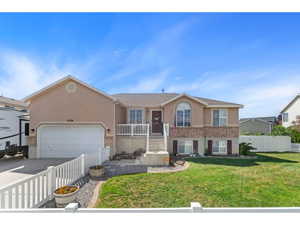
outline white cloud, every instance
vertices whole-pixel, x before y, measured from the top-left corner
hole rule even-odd
[[[287,68],[284,70],[273,71],[273,69],[260,71],[222,73],[205,73],[193,80],[184,81],[177,82],[176,79],[165,89],[169,92],[186,92],[193,95],[221,100],[243,104],[244,108],[240,112],[240,117],[265,116],[277,116],[285,105],[286,106],[297,93],[300,93],[300,76],[298,71],[291,71]]]
[[[262,85],[245,89],[236,99],[240,102],[246,106],[241,111],[241,117],[247,117],[251,116],[255,117],[262,116],[277,116],[280,112],[300,91],[299,85],[300,79],[295,77],[289,79],[291,83],[285,82],[273,84]]]
[[[128,86],[129,87],[119,88],[115,88],[111,89],[110,93],[128,93],[126,92],[133,93],[146,93],[158,91],[163,88],[167,78],[171,71],[170,69],[166,69],[160,72],[149,76],[144,76],[146,77],[142,79],[137,82],[136,84]]]
[[[23,98],[32,93],[61,78],[65,76],[70,74],[75,75],[82,78],[82,75],[77,72],[82,71],[82,67],[71,64],[66,64],[62,67],[58,67],[54,60],[46,63],[45,63],[34,57],[26,55],[23,53],[10,50],[1,51],[0,56],[0,94],[5,96],[19,99]]]
[[[183,21],[168,28],[154,36],[150,41],[142,45],[137,46],[137,47],[123,55],[122,59],[122,63],[119,69],[109,77],[108,82],[119,80],[128,76],[132,76],[138,73],[140,74],[146,72],[155,68],[158,70],[162,70],[167,67],[171,67],[173,62],[172,60],[180,51],[181,42],[180,39],[192,25],[196,22],[192,17],[188,19]]]

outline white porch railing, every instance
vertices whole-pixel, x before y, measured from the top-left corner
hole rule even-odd
[[[118,124],[117,127],[117,135],[134,136],[146,136],[148,134],[149,130],[149,124]]]
[[[7,209],[30,208],[37,208],[53,198],[53,193],[56,188],[73,183],[75,181],[84,176],[84,155],[81,156],[56,167],[51,166],[46,170],[30,177],[20,180],[15,183],[10,184],[4,187],[0,188],[0,209]]]
[[[146,152],[149,152],[149,144],[150,132],[150,128],[149,124],[146,125],[148,125],[147,129],[146,144]]]
[[[165,123],[163,125],[163,131],[164,141],[164,145],[165,151],[168,151],[167,148],[168,150],[167,146],[168,142],[167,144],[167,138],[169,135],[169,124]]]

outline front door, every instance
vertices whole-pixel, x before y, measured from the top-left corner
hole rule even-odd
[[[162,133],[162,111],[152,111],[152,133]]]

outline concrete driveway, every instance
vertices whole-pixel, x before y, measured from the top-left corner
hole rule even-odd
[[[0,188],[9,184],[12,183],[16,182],[21,179],[32,176],[42,171],[47,169],[50,166],[56,166],[72,159],[67,158],[61,159],[63,158],[57,159],[24,159],[20,157],[11,157],[13,158],[8,158],[0,159]]]

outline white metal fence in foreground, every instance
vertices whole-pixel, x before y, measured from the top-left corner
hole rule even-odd
[[[190,207],[180,208],[107,208],[103,209],[91,208],[78,208],[78,203],[73,203],[69,204],[66,208],[53,208],[31,209],[10,209],[0,210],[0,212],[9,213],[9,212],[14,213],[18,212],[27,213],[63,213],[67,212],[76,213],[300,213],[300,207],[290,207],[282,208],[278,207],[270,208],[214,208],[206,208],[202,207],[200,203],[196,202],[192,202]]]
[[[73,183],[74,182],[84,176],[84,171],[85,167],[84,163],[85,159],[83,154],[81,156],[75,159],[55,167],[51,166],[48,169],[33,176],[8,185],[0,189],[0,209],[37,208],[53,198],[53,193],[56,188]]]

